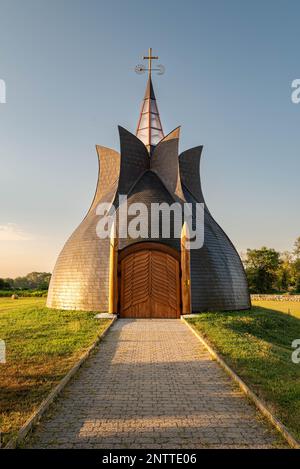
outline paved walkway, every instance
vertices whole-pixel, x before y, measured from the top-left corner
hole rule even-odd
[[[207,351],[187,327],[179,320],[143,320],[123,319],[116,322],[100,344],[96,351],[53,405],[28,442],[28,447],[41,448],[170,448],[273,447],[278,441],[278,436],[262,420],[253,407],[215,361],[211,360]]]

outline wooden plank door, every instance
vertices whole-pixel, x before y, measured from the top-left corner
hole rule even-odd
[[[150,251],[141,251],[130,255],[121,261],[121,317],[151,317],[150,292],[150,287],[149,283],[151,263],[150,260]]]
[[[133,253],[124,258],[121,262],[121,284],[120,313],[121,317],[160,318],[175,318],[180,317],[180,292],[179,269],[179,262],[173,257],[165,252],[152,250],[142,250]]]
[[[157,251],[151,251],[151,317],[175,318],[180,317],[180,296],[179,273],[179,262],[171,256],[165,253]]]

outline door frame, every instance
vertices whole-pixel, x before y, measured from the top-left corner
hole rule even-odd
[[[172,257],[178,261],[179,271],[179,294],[180,316],[182,313],[182,290],[181,286],[182,282],[181,256],[181,253],[176,250],[168,245],[157,242],[152,242],[144,241],[142,242],[138,242],[125,247],[121,250],[119,250],[118,257],[118,299],[117,310],[119,315],[120,313],[121,289],[122,278],[121,280],[121,263],[123,259],[130,255],[139,251],[148,250],[153,250],[162,252],[168,254]]]
[[[180,253],[173,248],[167,245],[157,242],[150,242],[144,241],[146,242],[138,242],[130,245],[126,247],[119,251],[119,255],[118,257],[119,261],[119,265],[124,258],[133,253],[143,250],[154,250],[164,252],[170,255],[180,262],[181,258]]]

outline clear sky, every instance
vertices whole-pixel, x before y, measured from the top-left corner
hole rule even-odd
[[[7,88],[7,104],[0,104],[0,276],[15,276],[35,270],[51,272],[57,256],[65,241],[85,215],[94,193],[98,170],[95,143],[119,149],[117,125],[122,125],[134,133],[147,77],[134,74],[134,67],[151,46],[167,69],[165,75],[153,79],[165,134],[181,123],[181,150],[203,143],[202,181],[208,207],[240,251],[265,245],[281,250],[290,249],[296,237],[300,235],[300,191],[299,184],[300,162],[300,105],[291,103],[291,81],[300,77],[299,35],[300,1],[187,0],[183,2],[131,0],[0,0],[0,78],[5,80]]]

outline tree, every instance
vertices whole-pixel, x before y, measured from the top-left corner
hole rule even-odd
[[[0,290],[5,289],[9,289],[10,287],[9,283],[4,279],[0,278]]]
[[[280,263],[277,269],[275,284],[276,290],[281,292],[285,292],[289,291],[293,288],[294,282],[293,259],[293,255],[287,251],[280,254]]]
[[[47,290],[50,282],[51,275],[50,273],[40,272],[32,272],[23,277],[17,277],[17,278],[13,280],[13,283],[12,288],[19,289],[27,289],[31,290],[35,289],[40,290]]]
[[[43,290],[44,289],[48,289],[49,284],[51,276],[51,274],[50,273],[40,272],[34,272],[27,274],[26,279],[26,281],[29,289],[39,289]]]
[[[247,250],[247,256],[245,262],[246,271],[249,284],[250,291],[254,293],[268,293],[274,291],[277,278],[278,269],[282,262],[280,259],[280,253],[272,249],[263,246],[261,249]]]
[[[294,289],[295,293],[300,293],[300,257],[295,259],[292,265],[293,270],[294,282]]]
[[[14,285],[14,280],[11,278],[5,278],[4,280],[7,285],[8,285],[8,289],[13,289]]]
[[[294,293],[300,293],[300,237],[298,237],[295,242],[294,244],[294,248],[291,257],[292,257],[290,262],[291,266],[292,276],[291,288]]]
[[[294,245],[293,256],[294,254],[295,259],[300,259],[300,237],[298,237],[295,242]]]
[[[27,278],[25,277],[16,277],[14,280],[14,288],[19,289],[28,289],[28,285]]]

